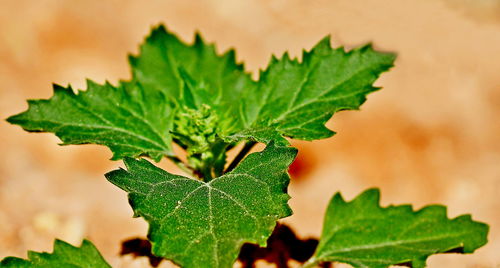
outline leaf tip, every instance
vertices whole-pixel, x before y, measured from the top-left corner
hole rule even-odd
[[[127,56],[128,61],[131,66],[137,66],[137,65],[139,58],[138,56],[134,56],[133,54],[129,53]]]
[[[94,81],[89,78],[86,78],[85,81],[87,90],[91,90],[92,89],[101,86],[96,82]],[[107,79],[105,82],[106,87],[107,86],[110,85]]]
[[[104,174],[104,176],[106,179],[114,184],[115,184],[114,182],[118,180],[118,178],[128,175],[128,173],[125,169],[121,168],[118,168],[118,169],[110,171]]]
[[[309,52],[310,53],[317,50],[324,50],[328,51],[332,49],[331,44],[331,36],[332,35],[328,34],[319,41]]]
[[[380,190],[377,188],[370,188],[361,193],[358,197],[354,198],[351,202],[358,202],[366,204],[369,204],[376,207],[379,207],[380,199]]]
[[[160,34],[168,34],[168,31],[165,25],[162,23],[152,27],[150,36],[154,36]]]
[[[326,43],[324,44],[331,48],[331,34],[329,34],[325,36],[320,42],[320,43],[322,42]]]
[[[194,46],[201,46],[205,43],[203,38],[199,30],[196,30],[194,36]]]
[[[71,86],[72,85],[69,85],[66,87],[63,86],[55,83],[52,84],[54,95],[61,94],[69,94],[74,95],[74,92]]]
[[[70,244],[69,243],[59,239],[55,239],[53,245],[53,253],[60,252],[60,251],[64,251],[65,249],[76,248],[76,247]]]
[[[329,201],[330,206],[334,206],[334,204],[346,204],[346,202],[344,198],[340,192],[336,192],[333,196],[330,202]]]
[[[354,50],[356,51],[365,52],[373,54],[376,54],[383,62],[387,62],[392,68],[393,64],[397,57],[397,53],[390,51],[385,51],[382,49],[375,48],[375,47],[374,43],[370,42]]]
[[[22,121],[22,119],[21,119],[24,113],[25,112],[21,112],[21,113],[16,114],[8,117],[8,118],[5,119],[5,121],[11,124],[16,124],[16,125],[21,123]]]

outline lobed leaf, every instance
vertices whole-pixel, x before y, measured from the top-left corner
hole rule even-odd
[[[63,141],[63,145],[70,144],[98,144],[108,146],[114,154],[112,159],[120,159],[126,156],[148,156],[158,162],[164,154],[171,154],[171,137],[170,132],[173,122],[172,116],[173,109],[166,100],[164,93],[150,89],[144,90],[140,85],[125,84],[115,87],[108,83],[101,85],[87,80],[87,90],[74,93],[71,87],[66,88],[54,84],[54,94],[49,100],[29,100],[29,110],[6,119],[8,122],[22,126],[26,130],[32,132],[53,132]]]
[[[302,62],[291,58],[286,54],[280,59],[273,58],[265,71],[261,72],[259,80],[255,83],[244,70],[243,66],[236,63],[233,49],[222,55],[217,55],[214,46],[207,44],[197,35],[192,45],[185,44],[161,26],[154,29],[141,48],[139,55],[131,57],[131,61],[134,79],[145,85],[162,90],[178,102],[192,109],[201,109],[201,105],[207,105],[219,117],[218,135],[228,142],[235,142],[245,139],[251,139],[267,143],[274,140],[281,144],[289,144],[283,137],[289,137],[306,140],[320,139],[332,136],[333,132],[323,125],[336,112],[341,110],[356,109],[365,101],[367,94],[378,89],[371,86],[381,73],[392,67],[395,54],[375,52],[369,45],[347,52],[342,48],[332,49],[329,38],[322,39],[310,52],[304,52]]]
[[[446,207],[438,205],[427,206],[417,211],[413,211],[411,205],[389,206],[384,208],[379,206],[379,189],[369,189],[350,202],[345,202],[338,192],[331,200],[326,213],[323,230],[317,250],[309,264],[337,261],[350,264],[356,267],[384,268],[391,265],[402,264],[415,268],[425,267],[426,259],[433,254],[451,252],[470,253],[487,243],[488,224],[473,221],[469,215],[463,215],[453,219],[447,219]]]
[[[43,253],[28,251],[28,259],[23,259],[15,257],[8,257],[3,259],[0,263],[0,267],[10,268],[8,267],[17,268],[44,268],[61,267],[84,268],[111,268],[111,266],[105,261],[96,248],[90,241],[86,240],[83,241],[81,247],[75,247],[61,240],[55,240],[54,245],[53,253]]]
[[[254,243],[264,246],[275,226],[278,219],[291,215],[291,211],[287,204],[289,197],[286,193],[289,177],[286,170],[296,156],[296,149],[287,147],[277,147],[271,144],[264,151],[250,154],[234,170],[208,182],[201,181],[171,174],[144,160],[125,159],[127,170],[122,169],[110,172],[106,176],[108,180],[129,193],[129,200],[136,216],[143,217],[149,224],[149,238],[153,245],[152,250],[155,255],[167,258],[184,267],[231,267],[238,255],[240,247],[245,243]]]
[[[329,37],[324,39],[308,52],[304,52],[302,62],[291,58],[286,54],[280,59],[273,58],[265,71],[261,72],[259,80],[253,81],[242,65],[236,62],[234,50],[218,55],[214,46],[205,42],[197,34],[192,44],[185,44],[162,26],[154,28],[141,46],[139,55],[129,57],[132,73],[132,80],[114,87],[109,84],[99,85],[89,81],[87,90],[75,94],[70,87],[54,86],[54,96],[48,100],[32,100],[27,111],[9,118],[8,122],[22,126],[27,131],[53,132],[66,144],[83,144],[90,143],[108,146],[114,154],[113,159],[120,159],[126,157],[148,156],[157,161],[163,156],[172,154],[171,143],[172,139],[188,152],[187,160],[195,165],[194,169],[206,169],[206,173],[212,173],[207,166],[223,167],[226,151],[241,140],[252,140],[267,143],[274,141],[280,145],[289,145],[284,137],[306,140],[323,139],[335,133],[323,126],[337,110],[358,109],[365,100],[367,94],[377,89],[372,85],[379,75],[390,68],[395,58],[393,54],[376,52],[369,45],[346,52],[342,48],[331,49]],[[191,122],[200,116],[208,118],[195,124]]]
[[[223,134],[242,127],[238,115],[238,105],[241,101],[242,91],[253,91],[257,84],[251,78],[249,74],[244,72],[244,66],[236,62],[234,50],[230,50],[221,55],[217,54],[214,45],[208,44],[197,33],[193,44],[184,43],[175,35],[167,31],[165,27],[161,25],[153,29],[141,46],[139,55],[129,57],[131,67],[134,80],[139,82],[147,89],[151,88],[163,91],[169,98],[180,106],[185,106],[192,109],[201,109],[202,105],[208,105],[219,118],[219,134]]]
[[[273,57],[267,69],[261,73],[257,91],[248,92],[243,99],[245,120],[249,126],[233,135],[243,137],[250,137],[263,142],[268,142],[281,136],[304,140],[324,139],[331,136],[335,133],[325,127],[325,123],[338,111],[358,109],[364,103],[367,94],[379,89],[371,86],[381,73],[386,71],[392,66],[396,55],[389,53],[382,53],[374,51],[370,45],[364,46],[347,52],[342,48],[332,49],[330,45],[330,38],[327,37],[317,44],[311,51],[303,53],[302,62],[291,58],[286,53],[280,60]],[[282,143],[287,143],[281,138]]]

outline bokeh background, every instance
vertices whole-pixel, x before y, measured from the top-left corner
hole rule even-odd
[[[215,0],[210,1],[68,0],[0,0],[0,139],[0,258],[10,255],[25,257],[27,250],[50,251],[55,237],[77,244],[85,237],[94,241],[107,260],[116,267],[147,267],[146,259],[118,258],[120,241],[147,233],[147,226],[142,219],[134,219],[124,193],[106,181],[102,175],[122,164],[108,160],[112,156],[107,148],[93,145],[77,146],[57,146],[59,141],[53,134],[30,134],[2,120],[27,108],[26,98],[48,98],[52,95],[51,82],[83,88],[85,79],[118,81],[130,77],[125,54],[137,52],[138,45],[152,26],[162,22],[188,42],[197,29],[209,41],[216,42],[220,52],[234,46],[239,60],[245,62],[248,70],[255,73],[266,65],[272,53],[279,55],[288,50],[293,55],[300,56],[301,50],[310,48],[324,36],[330,34],[334,45],[345,45],[348,49],[371,41],[377,49],[399,53],[395,68],[381,77],[376,84],[385,88],[371,95],[360,111],[339,113],[327,124],[339,133],[331,139],[313,142],[295,142],[301,151],[292,171],[291,205],[296,213],[285,220],[303,237],[317,236],[321,230],[323,213],[332,194],[340,190],[348,200],[369,187],[381,187],[383,204],[412,203],[417,208],[434,203],[447,204],[451,217],[470,212],[474,219],[491,224],[490,243],[472,255],[449,254],[433,256],[428,261],[429,267],[500,267],[500,0],[257,0],[253,1]],[[170,170],[176,170],[165,161],[159,165]]]

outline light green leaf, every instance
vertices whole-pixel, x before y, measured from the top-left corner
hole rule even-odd
[[[25,130],[33,132],[53,132],[66,144],[98,144],[108,146],[114,154],[112,159],[119,159],[125,156],[135,157],[144,155],[159,161],[163,155],[171,154],[171,136],[169,132],[173,125],[172,109],[162,92],[149,89],[145,91],[140,85],[126,84],[115,87],[109,84],[100,85],[88,80],[87,85],[87,90],[74,93],[71,87],[65,88],[54,84],[54,96],[47,100],[29,100],[29,110],[9,118],[8,122],[22,126]]]
[[[469,215],[463,215],[453,219],[447,219],[446,207],[438,205],[427,206],[417,211],[413,211],[410,205],[391,206],[383,208],[379,206],[379,189],[370,189],[349,202],[344,201],[341,195],[337,193],[330,202],[326,213],[322,235],[316,252],[312,259],[308,262],[310,267],[319,262],[331,262],[336,261],[350,264],[357,268],[365,267],[380,268],[398,264],[410,265],[414,268],[425,267],[426,258],[433,254],[451,252],[471,253],[487,242],[488,225],[473,221]]]
[[[28,259],[24,259],[13,257],[4,258],[0,263],[0,267],[10,268],[8,267],[17,268],[46,268],[61,267],[84,268],[110,268],[111,266],[105,261],[96,248],[90,241],[86,240],[83,241],[81,247],[75,247],[67,243],[60,240],[55,240],[53,253],[41,253],[30,251],[28,251]]]
[[[143,217],[149,224],[149,238],[153,245],[153,254],[170,259],[184,267],[231,267],[243,243],[254,243],[264,246],[268,237],[272,233],[277,220],[290,215],[291,211],[287,204],[289,197],[285,192],[290,179],[286,171],[296,155],[296,149],[287,147],[277,147],[271,144],[264,151],[250,154],[231,172],[207,182],[197,180],[171,174],[144,160],[125,159],[127,170],[120,169],[106,174],[108,180],[129,193],[129,199],[136,216]]]

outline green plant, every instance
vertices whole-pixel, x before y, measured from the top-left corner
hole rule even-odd
[[[285,137],[304,140],[329,138],[335,133],[324,126],[337,111],[358,109],[368,93],[378,90],[372,85],[379,75],[393,66],[395,55],[376,51],[369,45],[346,52],[343,48],[331,49],[329,38],[322,39],[311,51],[304,52],[302,60],[292,59],[286,53],[280,58],[273,58],[255,81],[236,60],[233,49],[219,56],[212,45],[208,45],[197,34],[192,45],[185,44],[163,27],[155,28],[140,49],[140,54],[129,58],[133,76],[129,81],[120,81],[117,85],[88,82],[86,90],[76,92],[70,87],[54,86],[54,96],[47,100],[31,100],[27,111],[8,118],[8,122],[22,126],[27,131],[53,132],[66,144],[100,144],[109,147],[113,153],[113,160],[123,159],[127,168],[105,174],[108,180],[128,193],[135,217],[143,217],[149,224],[148,239],[152,242],[152,254],[171,260],[182,267],[232,267],[244,242],[265,246],[278,220],[291,215],[287,191],[289,180],[287,172],[297,153]],[[409,205],[379,207],[379,190],[371,189],[347,203],[338,193],[333,197],[326,213],[322,235],[315,253],[303,266],[310,267],[327,262],[345,262],[357,267],[385,267],[396,264],[424,267],[427,256],[437,253],[452,252],[470,253],[487,242],[488,225],[471,220],[467,215],[448,220],[445,207],[434,205],[414,212]],[[79,249],[56,240],[53,254],[29,253],[28,260],[11,257],[5,258],[0,264],[6,267],[109,267],[88,240]],[[171,174],[140,157],[148,157],[155,161],[167,157],[185,171],[187,177]],[[184,161],[173,152],[172,143],[179,145],[187,153]],[[240,144],[241,150],[229,164],[226,153]],[[258,141],[267,145],[263,151],[247,154]]]

